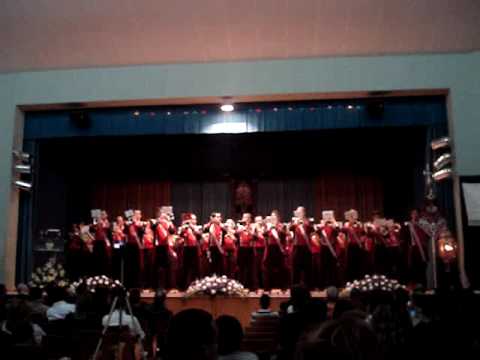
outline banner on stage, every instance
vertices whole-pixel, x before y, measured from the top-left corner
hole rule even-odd
[[[480,226],[480,183],[462,183],[463,190],[466,207],[467,216],[468,220],[468,226]]]

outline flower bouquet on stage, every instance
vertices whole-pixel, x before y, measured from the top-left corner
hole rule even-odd
[[[104,275],[92,276],[94,277],[83,278],[71,284],[71,288],[75,291],[79,286],[85,286],[87,291],[94,293],[99,289],[104,289],[109,291],[114,290],[124,291],[125,289],[122,283],[118,280],[114,280]]]
[[[214,275],[205,277],[199,280],[194,281],[188,288],[185,293],[185,297],[189,297],[197,295],[202,295],[215,296],[219,295],[237,297],[243,297],[248,295],[248,289],[245,289],[243,285],[236,280],[228,278],[226,275],[220,276]]]
[[[400,284],[397,280],[388,278],[384,275],[367,275],[362,279],[353,281],[346,284],[345,290],[349,292],[355,289],[362,292],[379,291],[394,291],[400,289],[406,289],[406,286]]]
[[[70,284],[66,277],[66,273],[64,268],[62,264],[56,262],[55,258],[50,258],[43,266],[39,267],[32,273],[31,277],[31,281],[27,284],[32,287],[44,288],[51,285],[61,287],[66,287]]]

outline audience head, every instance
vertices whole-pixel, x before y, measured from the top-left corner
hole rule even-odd
[[[168,329],[166,343],[166,356],[167,360],[188,360],[192,359],[205,360],[212,360],[217,359],[217,337],[215,325],[212,316],[206,311],[199,309],[187,309],[180,312],[173,316]]]
[[[297,349],[296,360],[336,359],[361,360],[374,360],[379,358],[377,338],[374,332],[366,322],[357,318],[351,317],[338,320],[333,320],[325,323],[315,330],[307,334],[299,343]]]
[[[328,310],[327,308],[327,304],[324,300],[317,298],[312,298],[305,306],[304,310],[305,316],[307,323],[312,324],[319,324],[323,322],[327,319],[327,314]]]
[[[136,288],[133,288],[129,290],[129,300],[131,305],[136,305],[140,303],[141,301],[141,293],[140,289]]]
[[[333,319],[339,319],[345,312],[349,311],[354,310],[354,307],[351,301],[346,299],[341,299],[336,302],[333,313]]]
[[[164,306],[167,294],[167,292],[162,288],[158,288],[155,293],[154,302],[155,305],[158,306]]]
[[[338,288],[334,286],[331,286],[326,289],[326,291],[327,301],[331,302],[335,302],[338,298],[339,293]]]
[[[21,283],[16,286],[17,293],[18,295],[23,296],[28,296],[30,291],[28,286],[26,284],[22,283]]]
[[[5,298],[6,298],[7,294],[6,286],[4,284],[0,284],[0,299]]]
[[[307,303],[310,299],[311,295],[309,291],[305,286],[301,285],[295,285],[291,288],[290,299],[291,305],[293,306],[294,310],[294,311],[298,311],[302,309]]]
[[[259,300],[261,310],[262,309],[269,309],[271,303],[271,299],[269,295],[267,294],[262,294]]]
[[[43,298],[43,291],[41,288],[37,287],[32,287],[30,290],[29,295],[30,299],[35,301],[36,300],[42,300]]]
[[[243,337],[243,330],[241,325],[239,321],[235,317],[228,315],[222,315],[217,318],[216,323],[218,334],[218,351],[219,355],[227,355],[240,350],[241,345]]]

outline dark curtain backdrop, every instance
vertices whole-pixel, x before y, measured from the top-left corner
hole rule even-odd
[[[233,216],[232,209],[232,191],[230,181],[199,181],[195,182],[176,182],[172,184],[172,204],[174,208],[175,217],[179,221],[182,212],[191,212],[197,215],[199,222],[204,223],[208,221],[209,215],[213,212],[220,212],[224,215],[224,219]]]
[[[292,211],[298,206],[304,206],[311,215],[314,207],[314,181],[312,178],[304,179],[291,179],[285,178],[274,180],[260,180],[257,186],[258,190],[257,203],[258,214],[265,216],[269,214],[274,209],[279,210],[283,221],[288,221],[292,216]]]
[[[144,218],[154,218],[157,207],[171,204],[171,183],[168,181],[142,181],[136,182],[130,181],[126,183],[122,182],[98,182],[93,184],[90,202],[94,208],[104,209],[108,211],[111,219],[118,215],[122,215],[126,209],[138,209],[142,210]]]
[[[370,218],[371,213],[375,210],[384,211],[384,192],[382,179],[377,176],[357,174],[346,172],[336,172],[323,174],[315,179],[313,195],[314,193],[315,218],[320,219],[322,210],[334,210],[336,219],[343,221],[345,211],[352,208],[356,209],[359,213],[361,220],[366,220]]]

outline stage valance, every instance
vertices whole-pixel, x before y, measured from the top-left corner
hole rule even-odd
[[[392,98],[372,103],[370,99],[284,103],[237,104],[234,112],[228,113],[221,112],[218,106],[204,105],[173,107],[152,107],[84,110],[90,120],[76,121],[71,119],[72,111],[27,112],[25,124],[25,140],[86,136],[119,136],[142,135],[176,134],[241,133],[294,131],[330,129],[402,126],[424,126],[438,129],[446,126],[445,98],[441,97],[422,97],[420,98]]]

